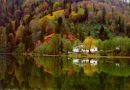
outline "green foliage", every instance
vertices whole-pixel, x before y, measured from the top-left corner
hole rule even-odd
[[[57,35],[54,35],[48,43],[45,43],[41,45],[38,49],[38,51],[42,54],[58,54],[62,52],[69,53],[67,52],[72,50],[72,43],[67,39],[62,39],[60,35],[59,34],[55,34]]]
[[[73,43],[73,47],[75,47],[81,45],[81,41],[78,39],[74,41],[76,42]]]
[[[105,51],[112,50],[113,50],[113,44],[112,40],[106,40],[102,42],[100,48],[100,49]]]
[[[98,48],[100,51],[100,45],[102,44],[102,40],[98,39],[96,39],[95,44]]]
[[[72,50],[72,44],[69,40],[65,39],[62,39],[63,46],[63,50],[65,53],[69,53],[67,52]]]
[[[102,41],[101,46],[100,44],[100,49],[106,52],[112,52],[114,54],[115,53],[119,55],[129,55],[130,47],[130,38],[126,37],[115,37],[109,40]],[[117,52],[118,50],[118,54]]]
[[[55,34],[57,35],[52,36],[51,40],[47,43],[42,44],[39,48],[38,50],[39,50],[41,54],[59,54],[59,52],[60,52],[62,47],[61,46],[61,41],[62,43],[61,36],[59,34]]]
[[[47,52],[47,47],[48,49],[47,44],[42,44],[38,49],[38,51],[42,54],[48,53]]]

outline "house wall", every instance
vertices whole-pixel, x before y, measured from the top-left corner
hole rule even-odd
[[[73,47],[73,52],[78,53],[78,52],[89,53],[89,51],[88,49],[84,49],[83,47],[79,48],[81,47],[75,47],[74,49]],[[91,51],[93,53],[98,51],[98,48],[96,47],[89,50]]]

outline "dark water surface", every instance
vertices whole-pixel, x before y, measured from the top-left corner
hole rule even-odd
[[[29,57],[18,56],[14,57],[10,56],[0,56],[0,90],[130,90],[130,59],[105,59],[107,58],[101,59],[69,59],[66,57],[34,57],[34,58],[27,56]]]

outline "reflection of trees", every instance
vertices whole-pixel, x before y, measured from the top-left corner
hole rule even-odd
[[[98,65],[99,72],[103,72],[114,76],[121,76],[126,77],[130,76],[130,66],[127,65],[125,60],[125,62],[122,61],[124,60],[121,60],[121,61],[117,59],[118,60],[114,59],[116,60],[110,60],[106,59],[106,62],[104,59],[103,63],[101,60]],[[119,65],[116,65],[117,64]]]
[[[5,58],[0,56],[0,79],[1,81],[4,77],[6,72],[7,67],[6,60],[4,60]]]
[[[48,85],[49,79],[51,79],[49,74],[46,72],[45,72],[43,67],[37,67],[37,66],[34,61],[33,58],[27,57],[17,59],[15,58],[11,58],[10,56],[9,60],[10,58],[10,62],[8,59],[8,62],[4,62],[7,64],[5,68],[7,68],[5,72],[5,76],[4,74],[5,77],[1,80],[3,80],[3,88],[12,88],[10,87],[14,88],[25,89],[23,88],[28,89],[40,88],[42,89],[47,87]],[[22,61],[23,60],[25,61]]]
[[[99,75],[100,84],[100,88],[103,90],[127,90],[127,86],[126,85],[130,82],[128,81],[130,80],[126,81],[128,79],[130,67],[126,64],[126,61],[118,59],[111,60],[107,59],[102,59],[104,60],[100,60],[98,66],[99,72],[98,77]],[[115,63],[119,63],[120,65],[118,66],[117,67]]]
[[[125,83],[125,78],[123,77],[115,77],[102,72],[102,73],[99,74],[100,85],[100,89],[103,90],[124,90],[125,87],[124,86],[126,82]]]
[[[23,71],[24,83],[23,83],[25,86],[26,88],[26,84],[28,88],[29,85],[29,81],[33,67],[34,63],[33,64],[33,59],[31,59],[29,60],[26,56],[25,58],[25,62],[22,66]]]
[[[97,69],[98,69],[96,65],[92,65],[90,62],[91,62],[92,58],[89,58],[89,62],[90,63],[85,63],[85,65],[83,67],[84,71],[86,75],[90,76],[94,75],[97,71]]]
[[[2,81],[2,88],[6,89],[7,88],[25,89],[35,89],[46,90],[52,88],[50,89],[61,90],[129,90],[130,84],[129,69],[129,65],[128,67],[127,61],[124,62],[120,60],[110,61],[105,59],[103,62],[103,60],[99,60],[98,66],[95,67],[99,69],[98,70],[96,74],[95,72],[94,75],[89,76],[85,74],[85,70],[84,67],[81,67],[75,66],[71,63],[71,59],[70,61],[67,61],[67,58],[63,57],[43,57],[38,59],[38,57],[34,59],[30,57],[21,57],[17,58],[17,59],[13,57],[8,57],[10,58],[0,58],[0,66],[1,70],[3,68],[2,73],[0,73],[0,80],[3,80]],[[120,63],[120,66],[116,66],[115,63],[118,63],[116,62]],[[92,70],[92,65],[91,68]],[[122,71],[125,70],[127,71]]]
[[[95,75],[93,74],[97,71],[97,67],[92,65],[89,63],[84,66],[84,70],[86,75],[90,76]]]

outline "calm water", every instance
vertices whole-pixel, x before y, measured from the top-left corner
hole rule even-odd
[[[0,90],[5,90],[9,89],[18,90],[130,90],[130,60],[128,59],[78,59],[69,59],[66,57],[39,57],[41,58],[35,57],[36,58],[17,56],[18,57],[6,56],[0,56]]]

